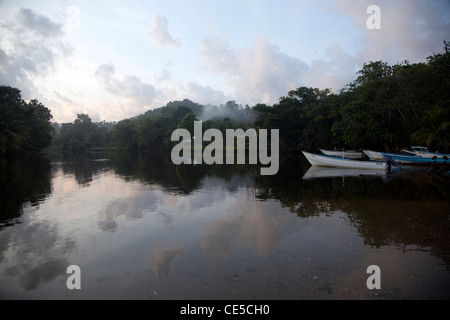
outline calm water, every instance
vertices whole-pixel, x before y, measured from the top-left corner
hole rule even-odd
[[[450,175],[433,175],[422,169],[406,169],[394,176],[352,175],[348,173],[308,170],[309,166],[301,156],[284,159],[277,176],[259,176],[259,166],[173,166],[169,156],[136,157],[118,154],[100,159],[83,157],[73,160],[15,161],[1,162],[0,247],[0,299],[305,299],[450,299]],[[81,270],[81,290],[69,290],[65,284],[70,275],[65,272],[69,265],[78,265]],[[381,290],[368,290],[366,283],[369,276],[366,272],[369,265],[378,265],[381,271]]]

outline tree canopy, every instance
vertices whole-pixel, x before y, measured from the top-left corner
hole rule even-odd
[[[31,155],[38,154],[51,143],[52,135],[54,130],[50,122],[52,118],[51,111],[35,99],[27,103],[23,100],[19,89],[6,86],[0,86],[0,156],[5,156],[19,154]]]
[[[97,147],[104,146],[108,141],[106,134],[108,130],[104,127],[100,127],[92,121],[88,114],[78,114],[76,119],[71,123],[66,123],[62,124],[60,132],[60,138],[64,151],[79,152],[91,147]]]
[[[445,151],[450,150],[449,123],[450,97],[450,58],[446,44],[446,53],[429,56],[427,62],[411,64],[407,61],[391,66],[383,61],[367,62],[358,73],[357,79],[335,94],[329,90],[302,87],[291,91],[276,104],[272,106],[258,104],[254,108],[257,113],[255,125],[262,128],[279,128],[282,147],[286,150],[312,150],[320,148],[369,148],[379,150],[394,150],[417,144],[422,144],[430,148]]]

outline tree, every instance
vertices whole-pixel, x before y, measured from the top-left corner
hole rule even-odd
[[[412,136],[412,141],[421,144],[425,144],[429,148],[431,147],[435,149],[438,149],[444,152],[450,149],[450,123],[448,113],[448,104],[447,108],[439,107],[426,111],[425,128],[419,130],[415,132]],[[445,114],[447,111],[447,115]]]
[[[16,154],[38,154],[46,147],[50,144],[53,128],[50,121],[52,117],[50,110],[36,100],[32,100],[28,103],[23,100],[19,89],[6,86],[0,86],[0,156]]]
[[[186,129],[190,132],[191,136],[194,136],[194,122],[199,120],[197,118],[192,112],[190,112],[184,116],[178,124],[177,128],[181,128]]]
[[[382,125],[374,111],[373,105],[361,100],[357,100],[343,106],[340,111],[342,116],[341,120],[334,123],[332,127],[332,131],[335,137],[339,136],[344,146],[357,149],[364,148],[374,148],[378,149],[383,146],[383,142],[389,139],[388,137],[389,133]]]
[[[20,90],[18,89],[5,86],[0,86],[0,151],[2,155],[20,150],[23,143],[29,136],[29,132],[26,126],[23,110],[25,103],[21,97]]]
[[[281,97],[279,103],[272,106],[268,106],[264,104],[259,104],[254,107],[256,115],[255,126],[260,128],[271,129],[280,129],[280,147],[285,150],[296,151],[308,148],[311,144],[313,138],[311,131],[317,128],[313,123],[315,119],[322,121],[322,118],[312,111],[315,108],[321,104],[326,110],[326,105],[322,103],[332,92],[328,89],[322,90],[315,88],[300,87],[299,89],[289,91],[287,96]]]
[[[63,146],[63,151],[73,152],[73,153],[85,150],[87,148],[101,145],[101,138],[98,136],[101,134],[100,130],[96,124],[92,122],[91,118],[86,114],[77,114],[77,118],[71,123],[66,123],[62,124],[61,130],[61,134]]]
[[[37,100],[35,99],[28,103],[26,112],[25,121],[30,133],[26,148],[35,152],[39,152],[44,148],[50,145],[54,131],[54,129],[51,123],[52,116],[50,110]]]
[[[114,127],[111,133],[111,143],[116,146],[128,149],[130,151],[137,150],[138,144],[135,135],[135,122],[129,119],[125,119],[118,122]]]

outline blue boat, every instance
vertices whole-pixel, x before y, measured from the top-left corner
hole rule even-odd
[[[381,153],[384,155],[388,156],[397,161],[405,165],[416,165],[437,164],[450,164],[449,158],[447,156],[439,157],[435,156],[431,158],[422,157],[416,156],[411,156],[403,154],[402,154]]]

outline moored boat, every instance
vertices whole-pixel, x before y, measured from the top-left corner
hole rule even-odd
[[[370,160],[372,160],[381,161],[383,158],[383,154],[379,152],[370,150],[363,150],[363,151],[367,156]]]
[[[392,172],[392,167],[397,165],[391,161],[376,161],[360,160],[356,160],[316,154],[305,152],[303,151],[304,156],[305,156],[312,166],[334,167],[337,168],[361,169],[372,170],[383,170],[386,172]]]
[[[381,153],[384,155],[388,156],[397,161],[398,161],[403,164],[410,165],[417,165],[438,164],[445,164],[450,163],[449,161],[449,157],[445,155],[441,157],[439,157],[435,156],[431,158],[430,157],[410,156],[401,154]]]
[[[324,155],[338,157],[342,158],[355,159],[361,158],[362,156],[361,152],[353,150],[348,150],[336,151],[321,149],[320,150]]]
[[[416,146],[412,146],[411,149],[413,151],[405,150],[406,151],[412,153],[420,157],[425,158],[432,158],[434,157],[441,158],[445,157],[450,158],[450,154],[444,154],[437,152],[430,152],[426,147]]]

